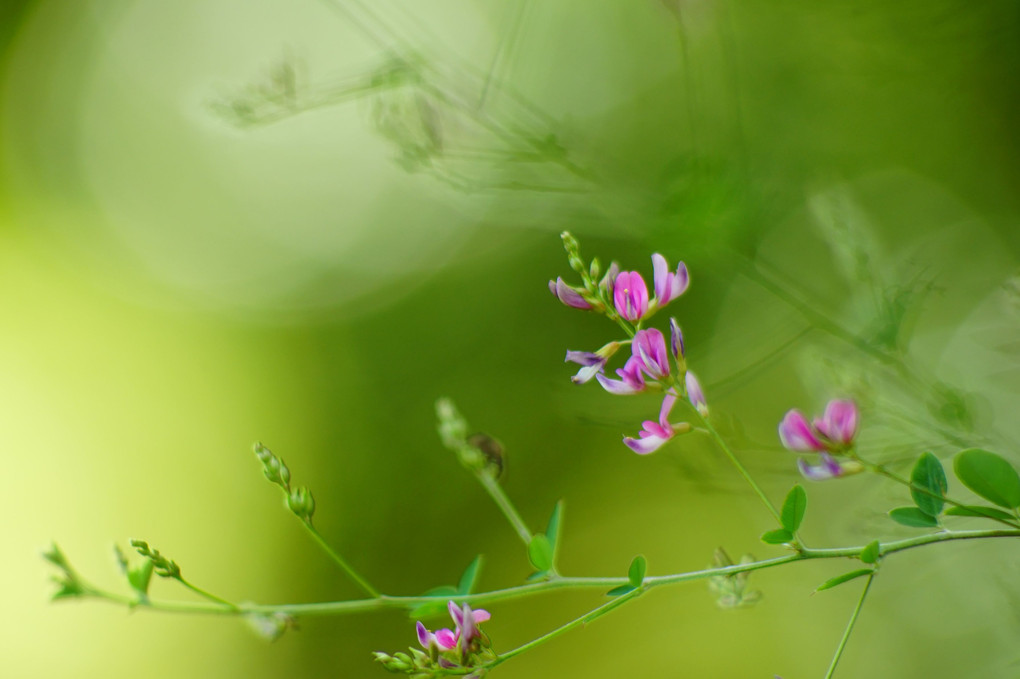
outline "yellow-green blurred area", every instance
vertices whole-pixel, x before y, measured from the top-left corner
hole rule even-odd
[[[126,593],[111,547],[141,537],[177,561],[190,581],[229,600],[268,603],[328,601],[362,596],[288,515],[250,450],[256,439],[271,447],[316,495],[318,527],[337,549],[386,594],[414,594],[454,581],[477,553],[486,555],[481,588],[517,585],[530,573],[525,550],[490,500],[435,436],[433,401],[449,395],[473,425],[507,446],[506,490],[536,531],[565,497],[561,570],[572,575],[623,575],[634,554],[646,554],[652,576],[703,568],[717,546],[762,557],[784,553],[757,540],[771,519],[720,452],[694,433],[642,458],[622,446],[660,406],[654,396],[612,397],[594,384],[573,386],[564,349],[593,350],[618,336],[610,322],[556,303],[545,282],[569,272],[557,235],[568,228],[581,239],[583,253],[651,276],[650,253],[687,261],[693,284],[672,306],[719,427],[777,503],[798,478],[794,455],[779,448],[774,426],[791,406],[817,413],[832,396],[852,396],[862,407],[860,450],[902,472],[926,449],[946,460],[959,448],[982,445],[1020,464],[1020,269],[1019,5],[1013,0],[905,0],[890,3],[733,0],[422,0],[257,0],[5,0],[0,6],[0,442],[3,452],[0,677],[382,677],[369,652],[413,645],[413,624],[402,611],[300,619],[300,629],[269,645],[237,619],[128,611],[103,602],[50,602],[52,570],[38,555],[55,539],[86,578]],[[826,561],[754,573],[750,583],[765,595],[753,609],[719,610],[703,582],[657,589],[615,613],[499,667],[500,677],[822,677],[860,590],[860,581],[809,597],[818,583],[858,565]],[[898,554],[882,565],[837,677],[1020,677],[1020,545],[1003,540],[945,544]],[[863,475],[811,486],[804,538],[812,546],[852,545],[919,534],[891,522],[884,512],[911,501],[904,490]],[[605,601],[589,590],[491,604],[488,631],[498,651],[516,647]],[[155,598],[193,600],[192,593],[163,580],[152,585]],[[952,478],[949,493],[974,498]]]

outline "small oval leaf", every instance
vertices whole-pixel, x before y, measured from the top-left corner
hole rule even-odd
[[[805,515],[807,503],[807,497],[804,488],[798,484],[794,486],[788,494],[782,507],[781,516],[783,527],[792,534],[795,534],[799,529]]]
[[[944,498],[948,488],[947,480],[942,464],[934,454],[927,452],[920,456],[912,471],[910,479],[911,483],[910,493],[917,507],[927,515],[935,517],[942,513],[944,505]]]
[[[902,507],[894,509],[889,512],[889,516],[896,522],[909,527],[934,527],[938,526],[938,521],[933,517],[927,514],[916,507]]]
[[[539,533],[533,536],[528,546],[528,553],[529,559],[534,567],[540,571],[548,571],[552,566],[553,551],[548,539],[544,534]]]
[[[632,561],[628,571],[628,578],[632,587],[635,589],[641,587],[646,573],[647,563],[644,556],[638,554]]]
[[[973,448],[958,453],[954,460],[954,471],[962,483],[975,493],[994,504],[1007,508],[1020,508],[1020,476],[1010,463],[1000,456],[987,450]]]
[[[775,529],[762,534],[761,541],[767,544],[783,544],[793,542],[793,536],[791,532],[785,529]]]
[[[874,569],[867,568],[850,572],[833,578],[825,582],[815,589],[815,592],[820,592],[861,577],[874,574]]]

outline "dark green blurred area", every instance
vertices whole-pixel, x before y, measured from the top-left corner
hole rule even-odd
[[[817,412],[833,396],[854,396],[863,409],[862,448],[875,458],[902,467],[926,449],[944,458],[966,445],[984,445],[1020,463],[1018,145],[1020,6],[1015,2],[472,2],[16,2],[0,4],[0,153],[0,299],[7,321],[0,336],[0,440],[7,454],[2,496],[7,520],[0,676],[154,677],[385,677],[368,652],[412,644],[413,625],[401,612],[301,620],[301,630],[268,645],[237,621],[122,611],[100,603],[50,605],[41,550],[54,538],[85,575],[118,588],[110,544],[142,537],[178,561],[192,581],[229,599],[270,603],[354,598],[360,594],[305,537],[260,475],[250,445],[263,440],[316,492],[320,530],[387,593],[416,593],[454,580],[477,553],[485,554],[484,588],[518,584],[530,572],[523,548],[482,490],[441,446],[434,432],[433,401],[449,395],[475,427],[501,439],[508,451],[507,491],[533,526],[542,526],[559,497],[567,500],[562,571],[579,575],[622,575],[634,553],[646,554],[652,575],[702,568],[721,544],[733,555],[779,553],[756,540],[770,520],[724,458],[694,435],[640,459],[619,442],[659,409],[654,397],[620,398],[569,383],[564,349],[593,350],[616,335],[608,322],[557,304],[545,281],[569,273],[557,234],[573,230],[585,254],[651,275],[651,252],[688,263],[692,288],[672,306],[718,423],[773,498],[798,480],[793,456],[779,448],[774,425],[791,406]],[[808,598],[815,585],[854,566],[824,562],[754,574],[765,600],[752,610],[721,611],[701,583],[660,591],[499,669],[505,677],[604,676],[821,677],[858,593],[852,585]],[[900,554],[884,566],[840,668],[843,677],[1016,677],[1020,563],[1014,544],[955,544]],[[883,516],[907,497],[870,477],[812,485],[805,534],[813,547],[912,535]],[[489,632],[499,651],[518,646],[600,603],[595,594],[560,593],[491,606]],[[190,597],[158,582],[160,597]]]

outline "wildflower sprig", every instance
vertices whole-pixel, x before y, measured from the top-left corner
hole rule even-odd
[[[764,543],[786,547],[787,552],[759,560],[747,554],[735,563],[720,547],[707,569],[650,575],[644,556],[633,557],[625,576],[577,576],[561,573],[557,564],[563,536],[563,500],[556,504],[543,533],[531,529],[501,484],[508,456],[501,442],[488,434],[474,433],[453,403],[443,398],[435,405],[440,439],[489,494],[525,547],[525,556],[535,571],[522,582],[494,589],[478,590],[483,557],[475,557],[454,585],[437,586],[421,595],[382,594],[325,541],[313,524],[317,504],[306,487],[293,485],[289,466],[264,445],[254,448],[266,479],[282,491],[285,507],[367,596],[363,598],[324,602],[277,604],[233,603],[204,591],[183,578],[180,566],[144,541],[131,541],[138,555],[132,562],[117,550],[118,560],[131,594],[102,590],[83,579],[56,545],[43,555],[57,570],[55,599],[88,597],[134,608],[238,616],[268,640],[297,625],[299,617],[403,609],[411,613],[418,644],[401,653],[374,652],[375,658],[385,669],[420,679],[448,676],[482,677],[509,660],[590,623],[662,587],[704,579],[721,608],[743,608],[763,599],[760,591],[749,588],[750,573],[811,560],[852,561],[855,568],[818,585],[818,593],[863,578],[867,580],[827,670],[826,679],[833,677],[877,575],[895,553],[948,542],[1020,537],[1020,475],[1006,459],[990,451],[970,447],[954,455],[953,472],[958,482],[989,504],[966,504],[949,496],[950,479],[937,455],[922,453],[907,478],[887,467],[863,459],[858,437],[864,418],[852,398],[830,400],[821,417],[810,419],[793,409],[779,423],[778,434],[783,446],[801,455],[796,466],[808,481],[833,481],[855,473],[869,473],[905,486],[914,505],[890,510],[891,520],[924,533],[906,538],[882,536],[860,546],[808,547],[799,535],[808,513],[808,492],[798,483],[777,509],[715,428],[703,388],[688,365],[687,347],[678,321],[673,317],[663,330],[646,324],[653,314],[686,291],[690,280],[683,262],[673,271],[663,256],[653,255],[653,296],[639,273],[612,265],[603,273],[597,259],[585,264],[575,237],[563,234],[570,267],[581,277],[581,285],[569,285],[558,277],[549,287],[563,304],[605,315],[623,332],[593,352],[569,351],[565,359],[582,366],[572,380],[580,384],[596,381],[611,395],[654,394],[660,399],[658,420],[645,420],[638,435],[622,437],[631,451],[647,456],[686,434],[708,435],[747,481],[779,526],[761,536]],[[539,596],[557,590],[594,590],[610,599],[515,648],[498,653],[482,626],[501,602]],[[166,601],[148,596],[152,575],[175,580],[202,597],[203,601]],[[951,516],[998,522],[999,527],[963,531],[951,529]],[[432,630],[422,619],[446,608],[453,626]],[[617,354],[628,354],[613,378],[605,373]]]

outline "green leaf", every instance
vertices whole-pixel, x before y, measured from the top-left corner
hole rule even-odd
[[[927,452],[920,456],[911,473],[910,480],[912,485],[910,492],[915,503],[920,510],[929,516],[936,517],[941,513],[944,507],[944,499],[948,486],[947,480],[942,464],[934,454]]]
[[[631,562],[628,572],[628,578],[631,585],[634,589],[641,587],[647,570],[647,563],[644,555],[637,555]]]
[[[762,535],[760,539],[767,544],[783,544],[793,542],[793,535],[788,529],[777,529],[775,530],[768,531]]]
[[[559,530],[565,502],[561,499],[556,504],[547,525],[546,535],[548,540],[552,547],[552,559],[554,565],[557,561],[560,549],[560,534]]]
[[[445,598],[455,597],[458,593],[457,588],[449,585],[442,585],[430,589],[424,592],[422,596],[440,597]]]
[[[867,568],[846,573],[828,580],[815,589],[815,592],[823,591],[863,576],[874,574],[874,569]]]
[[[550,574],[548,571],[537,571],[532,573],[526,578],[526,582],[532,582],[541,581],[549,578]]]
[[[859,558],[863,563],[874,564],[878,561],[880,550],[880,544],[878,540],[875,540],[867,545],[863,550]]]
[[[945,512],[946,515],[1001,519],[1016,522],[1016,517],[1002,510],[990,507],[976,506],[951,506]]]
[[[540,571],[547,571],[552,567],[553,559],[553,549],[547,537],[540,533],[533,536],[528,546],[528,552],[529,560],[536,569]]]
[[[605,595],[613,597],[626,594],[631,592],[637,589],[633,586],[629,585],[622,585],[609,590]]]
[[[781,510],[781,515],[783,527],[791,534],[795,534],[799,529],[804,517],[807,505],[807,498],[805,490],[798,484],[793,487],[787,495]]]
[[[958,453],[954,460],[954,471],[962,483],[975,493],[994,504],[1007,508],[1020,508],[1020,476],[1007,460],[996,454],[985,450],[973,448]]]
[[[148,590],[154,566],[150,560],[145,560],[137,566],[128,569],[126,573],[128,581],[132,588],[143,595],[147,595]]]
[[[483,559],[482,555],[478,555],[469,565],[463,573],[459,581],[457,589],[459,594],[464,595],[472,593],[476,584],[480,571]]]
[[[896,522],[906,526],[915,527],[934,527],[938,526],[938,522],[935,518],[915,507],[902,507],[894,509],[889,512],[889,516]]]

